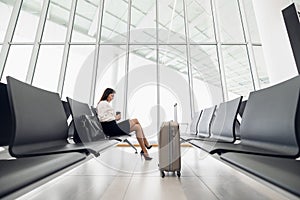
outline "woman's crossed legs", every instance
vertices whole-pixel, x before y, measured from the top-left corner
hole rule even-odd
[[[136,133],[136,137],[138,141],[140,146],[141,146],[142,150],[146,156],[148,156],[148,152],[146,148],[146,147],[150,147],[149,143],[146,138],[144,134],[143,130],[138,120],[136,119],[131,119],[130,121],[129,119],[130,127],[130,132],[135,131]]]

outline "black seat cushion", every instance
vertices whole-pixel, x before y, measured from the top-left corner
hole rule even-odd
[[[247,171],[288,191],[300,197],[300,171],[299,173],[300,166],[300,162],[294,159],[286,158],[282,158],[267,156],[261,156],[248,154],[236,153],[226,153],[222,155],[221,154],[221,158]]]
[[[40,156],[24,158],[20,158],[13,160],[0,160],[0,197],[7,195],[17,190],[43,178],[56,172],[81,160],[85,159],[85,155],[80,153],[68,153],[66,154],[58,154],[54,155]]]

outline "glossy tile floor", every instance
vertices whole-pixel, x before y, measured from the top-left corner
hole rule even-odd
[[[145,161],[139,154],[135,154],[131,148],[127,147],[114,147],[101,154],[98,158],[93,158],[62,175],[55,178],[24,195],[19,198],[20,200],[27,199],[45,200],[52,199],[74,199],[78,200],[85,199],[111,199],[115,200],[122,199],[131,200],[138,199],[142,200],[173,199],[202,199],[206,200],[223,199],[241,199],[245,200],[249,199],[279,199],[277,200],[292,199],[289,195],[276,188],[245,174],[198,149],[193,147],[182,147],[182,174],[181,178],[177,178],[173,173],[166,174],[166,178],[161,178],[158,169],[158,148],[152,148],[149,152],[154,159],[150,161]]]

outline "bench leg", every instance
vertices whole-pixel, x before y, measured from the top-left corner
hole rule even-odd
[[[137,154],[137,150],[135,146],[127,139],[124,139],[123,143],[124,142],[125,142],[129,144],[135,151],[136,155]]]

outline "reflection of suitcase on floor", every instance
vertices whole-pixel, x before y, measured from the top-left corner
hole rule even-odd
[[[161,172],[161,176],[164,178],[165,174],[164,171],[171,172],[177,172],[177,176],[180,177],[181,173],[180,174],[181,166],[181,160],[180,141],[180,137],[179,126],[178,122],[172,121],[168,122],[164,122],[161,127],[160,130],[158,138],[159,152],[159,168]]]

